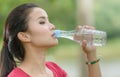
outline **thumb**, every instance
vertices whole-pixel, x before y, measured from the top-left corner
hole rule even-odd
[[[84,40],[82,42],[82,48],[84,52],[87,52],[86,48],[87,46],[87,42],[88,41]]]

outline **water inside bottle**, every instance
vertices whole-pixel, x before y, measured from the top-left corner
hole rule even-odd
[[[97,34],[92,35],[94,34],[81,34],[78,36],[74,36],[74,40],[79,43],[82,44],[82,41],[85,40],[87,41],[87,45],[90,46],[101,46],[105,45],[106,41],[106,37],[102,36],[98,34],[96,35]]]
[[[82,44],[82,41],[85,40],[87,41],[87,45],[89,46],[93,46],[91,45],[96,46],[102,46],[106,44],[106,32],[98,31],[92,31],[92,32],[89,30],[88,29],[86,33],[86,31],[84,32],[78,32],[80,31],[77,32],[73,30],[74,31],[68,31],[70,32],[65,31],[57,30],[55,32],[57,37],[67,38],[68,39],[76,41],[77,43]]]
[[[82,44],[82,41],[85,40],[87,41],[87,46],[102,46],[106,44],[106,35],[105,37],[103,33],[103,37],[101,34],[81,34],[77,35],[71,34],[67,34],[67,37],[66,35],[62,35],[63,38],[65,38],[76,41],[77,42],[80,44]]]

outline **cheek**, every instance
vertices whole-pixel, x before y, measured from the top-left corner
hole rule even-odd
[[[31,42],[35,45],[44,45],[46,43],[49,38],[48,31],[44,29],[40,30],[34,30],[34,31],[31,36]]]
[[[29,23],[29,29],[28,30],[30,34],[31,42],[32,44],[37,45],[41,45],[45,43],[46,43],[46,40],[47,42],[50,38],[50,31],[48,26],[46,25],[41,25],[35,22],[31,22],[33,23]]]
[[[36,38],[43,37],[47,35],[48,35],[48,28],[44,26],[40,26],[39,24],[33,24],[35,25],[29,28],[31,29],[29,29],[32,36],[32,38]]]

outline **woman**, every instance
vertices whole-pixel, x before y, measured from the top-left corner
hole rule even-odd
[[[52,23],[49,22],[47,13],[41,8],[38,5],[30,3],[25,3],[27,4],[23,4],[15,8],[9,15],[6,21],[4,31],[3,45],[1,53],[1,59],[0,66],[1,70],[0,77],[68,77],[68,75],[63,69],[53,62],[46,62],[45,59],[47,50],[52,47],[57,45],[58,44],[58,40],[56,38],[54,33],[55,27]],[[82,44],[83,51],[84,51],[87,57],[88,61],[89,77],[101,77],[101,75],[97,57],[96,56],[96,51],[95,47],[90,47],[89,49],[86,45],[86,41],[84,40]],[[83,26],[86,28],[93,29],[93,27]],[[20,61],[19,65],[15,62],[17,61],[15,60]],[[81,27],[82,26],[78,26],[77,29],[80,29]],[[90,62],[94,62],[93,64]]]

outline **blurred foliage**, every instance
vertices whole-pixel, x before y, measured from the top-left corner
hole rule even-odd
[[[56,28],[59,29],[71,30],[75,28],[74,27],[77,25],[76,18],[76,0],[3,0],[5,1],[1,0],[0,1],[0,32],[1,30],[0,35],[1,38],[2,36],[2,31],[4,24],[5,20],[7,16],[13,8],[14,8],[19,5],[27,2],[31,3],[31,2],[39,4],[41,8],[45,9],[47,12],[49,16],[49,20],[55,25],[56,25]],[[94,24],[97,29],[103,30],[107,32],[108,36],[108,38],[113,38],[119,36],[120,30],[120,21],[119,23],[120,17],[120,10],[119,6],[120,8],[119,2],[120,4],[120,0],[94,0],[94,10],[95,24]]]
[[[95,3],[94,7],[95,6],[94,8],[95,22],[96,27],[98,28],[106,31],[108,35],[108,39],[109,38],[119,37],[120,35],[120,20],[119,22],[120,18],[120,7],[119,9],[120,5],[120,0],[95,0],[94,5]]]

